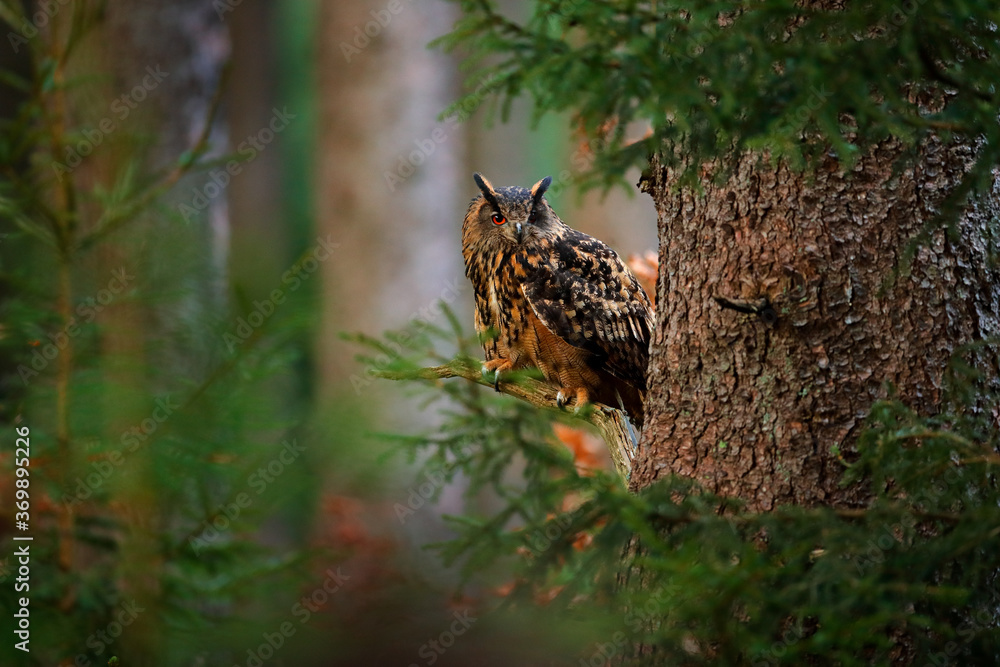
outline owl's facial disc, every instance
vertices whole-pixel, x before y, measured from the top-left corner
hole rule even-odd
[[[505,224],[497,230],[501,233],[506,240],[513,244],[520,245],[526,238],[530,231],[527,223],[522,220],[513,220],[508,218]]]
[[[499,240],[508,244],[521,245],[535,238],[545,236],[552,230],[548,215],[549,209],[544,196],[552,181],[551,177],[543,178],[530,188],[510,187],[495,188],[482,174],[474,173],[473,178],[481,193],[479,216],[485,236],[495,242]]]

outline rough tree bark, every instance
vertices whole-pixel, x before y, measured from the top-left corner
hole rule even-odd
[[[710,491],[743,499],[751,510],[767,510],[781,504],[852,506],[866,503],[865,488],[839,488],[843,457],[849,460],[870,407],[894,385],[900,398],[922,412],[933,413],[940,404],[943,373],[951,353],[959,346],[1000,332],[1000,271],[989,267],[984,232],[988,221],[1000,212],[996,191],[966,207],[953,239],[936,230],[917,252],[910,271],[891,281],[905,248],[933,217],[975,158],[971,143],[926,142],[913,166],[894,176],[892,165],[903,149],[891,140],[874,148],[847,173],[833,156],[811,177],[744,156],[729,179],[720,184],[705,183],[703,196],[673,187],[676,174],[655,159],[643,188],[653,196],[659,215],[659,304],[651,349],[647,421],[631,484],[639,490],[662,476],[674,474],[696,479]],[[721,306],[717,297],[762,305],[765,298],[774,312],[749,314]]]

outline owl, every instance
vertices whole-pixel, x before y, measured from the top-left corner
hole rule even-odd
[[[577,409],[592,401],[616,408],[623,406],[635,424],[642,425],[650,333],[653,325],[653,312],[646,293],[620,256],[603,242],[567,226],[543,198],[552,177],[539,181],[530,190],[522,187],[495,187],[478,173],[473,175],[481,194],[471,201],[463,222],[463,253],[467,275],[474,288],[476,330],[484,340],[485,358],[483,370],[498,385],[504,372],[537,366],[548,383],[556,387],[560,408],[574,401]]]

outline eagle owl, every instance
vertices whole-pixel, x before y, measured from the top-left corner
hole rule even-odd
[[[484,370],[499,382],[502,372],[535,366],[557,390],[560,407],[575,399],[577,407],[593,401],[613,407],[624,406],[635,424],[643,424],[642,404],[646,390],[645,376],[653,314],[647,295],[620,256],[603,242],[565,225],[543,197],[552,177],[541,180],[531,188],[493,186],[477,172],[473,177],[482,194],[472,200],[463,222],[463,254],[468,278],[473,284],[475,296],[475,329],[484,339],[485,357]]]

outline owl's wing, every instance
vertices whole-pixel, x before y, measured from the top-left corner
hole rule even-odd
[[[529,259],[530,277],[522,283],[522,290],[535,315],[554,334],[572,346],[589,351],[603,361],[603,367],[613,375],[644,391],[652,317],[651,305],[643,289],[617,253],[599,240],[573,230],[572,235],[557,242],[545,257],[536,256]]]

